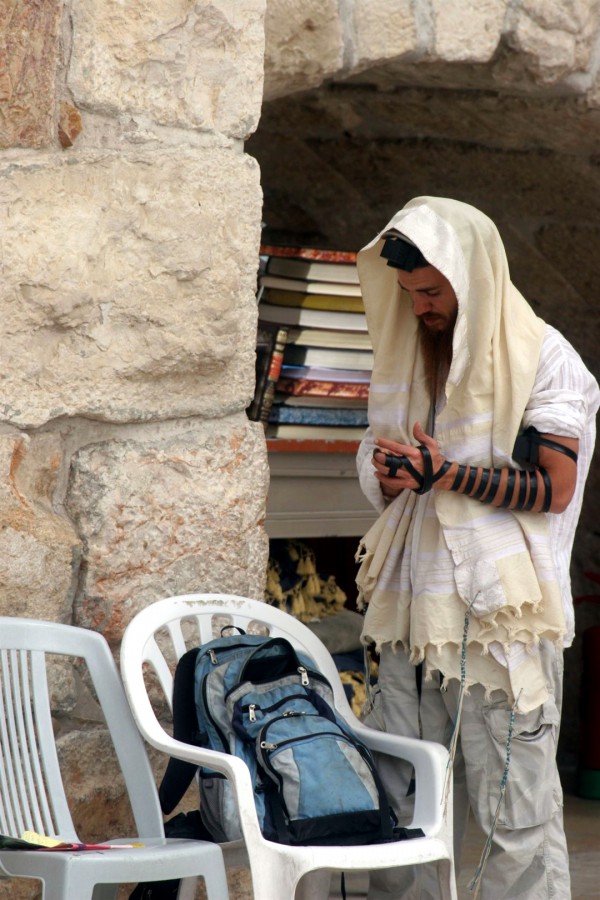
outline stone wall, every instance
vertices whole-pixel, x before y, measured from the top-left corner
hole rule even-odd
[[[255,289],[262,202],[259,168],[242,145],[259,121],[263,85],[265,0],[171,0],[158,4],[84,0],[15,0],[0,16],[0,227],[2,362],[0,408],[0,613],[70,622],[101,631],[117,652],[123,629],[135,611],[162,596],[191,591],[226,591],[262,597],[268,545],[263,525],[268,473],[263,427],[248,422],[244,411],[253,391],[256,312]],[[126,829],[122,792],[116,781],[92,700],[84,702],[81,683],[66,671],[55,692],[60,753],[77,793],[78,820],[84,835]],[[34,887],[0,882],[0,897],[34,896]],[[81,781],[88,762],[96,777]]]

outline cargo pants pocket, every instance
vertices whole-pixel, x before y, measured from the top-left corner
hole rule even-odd
[[[556,747],[560,718],[558,710],[553,700],[549,700],[540,707],[526,714],[517,714],[514,721],[510,746],[510,760],[504,799],[499,812],[499,823],[511,829],[525,828],[543,824],[553,816],[558,807],[556,792]],[[507,744],[511,711],[507,708],[489,707],[482,711],[491,741],[491,745],[486,767],[490,792],[490,805],[492,814],[496,809],[507,752]]]

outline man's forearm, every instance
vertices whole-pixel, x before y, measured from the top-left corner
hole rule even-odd
[[[465,495],[498,508],[520,511],[547,512],[552,508],[552,481],[546,469],[539,467],[525,470],[508,467],[491,468],[451,463],[443,475],[437,479],[434,486],[435,490],[445,490]]]

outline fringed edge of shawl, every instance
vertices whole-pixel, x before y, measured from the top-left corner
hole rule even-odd
[[[377,585],[377,578],[369,574],[368,569],[374,557],[374,551],[367,548],[365,541],[361,539],[354,557],[355,562],[360,565],[360,569],[356,576],[357,594],[356,605],[359,612],[364,612]]]

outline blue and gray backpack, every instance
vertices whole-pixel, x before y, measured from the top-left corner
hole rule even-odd
[[[359,741],[345,721],[335,710],[332,687],[308,656],[295,650],[288,640],[242,633],[218,638],[182,656],[174,680],[173,713],[175,739],[240,756],[250,770],[259,822],[265,838],[290,845],[353,844],[379,843],[399,838],[393,831],[394,822],[370,750]],[[204,825],[214,840],[221,842],[240,839],[241,835],[234,794],[226,778],[211,770],[199,769],[200,812]],[[171,758],[160,789],[163,812],[169,813],[180,800],[197,770],[194,765]]]

